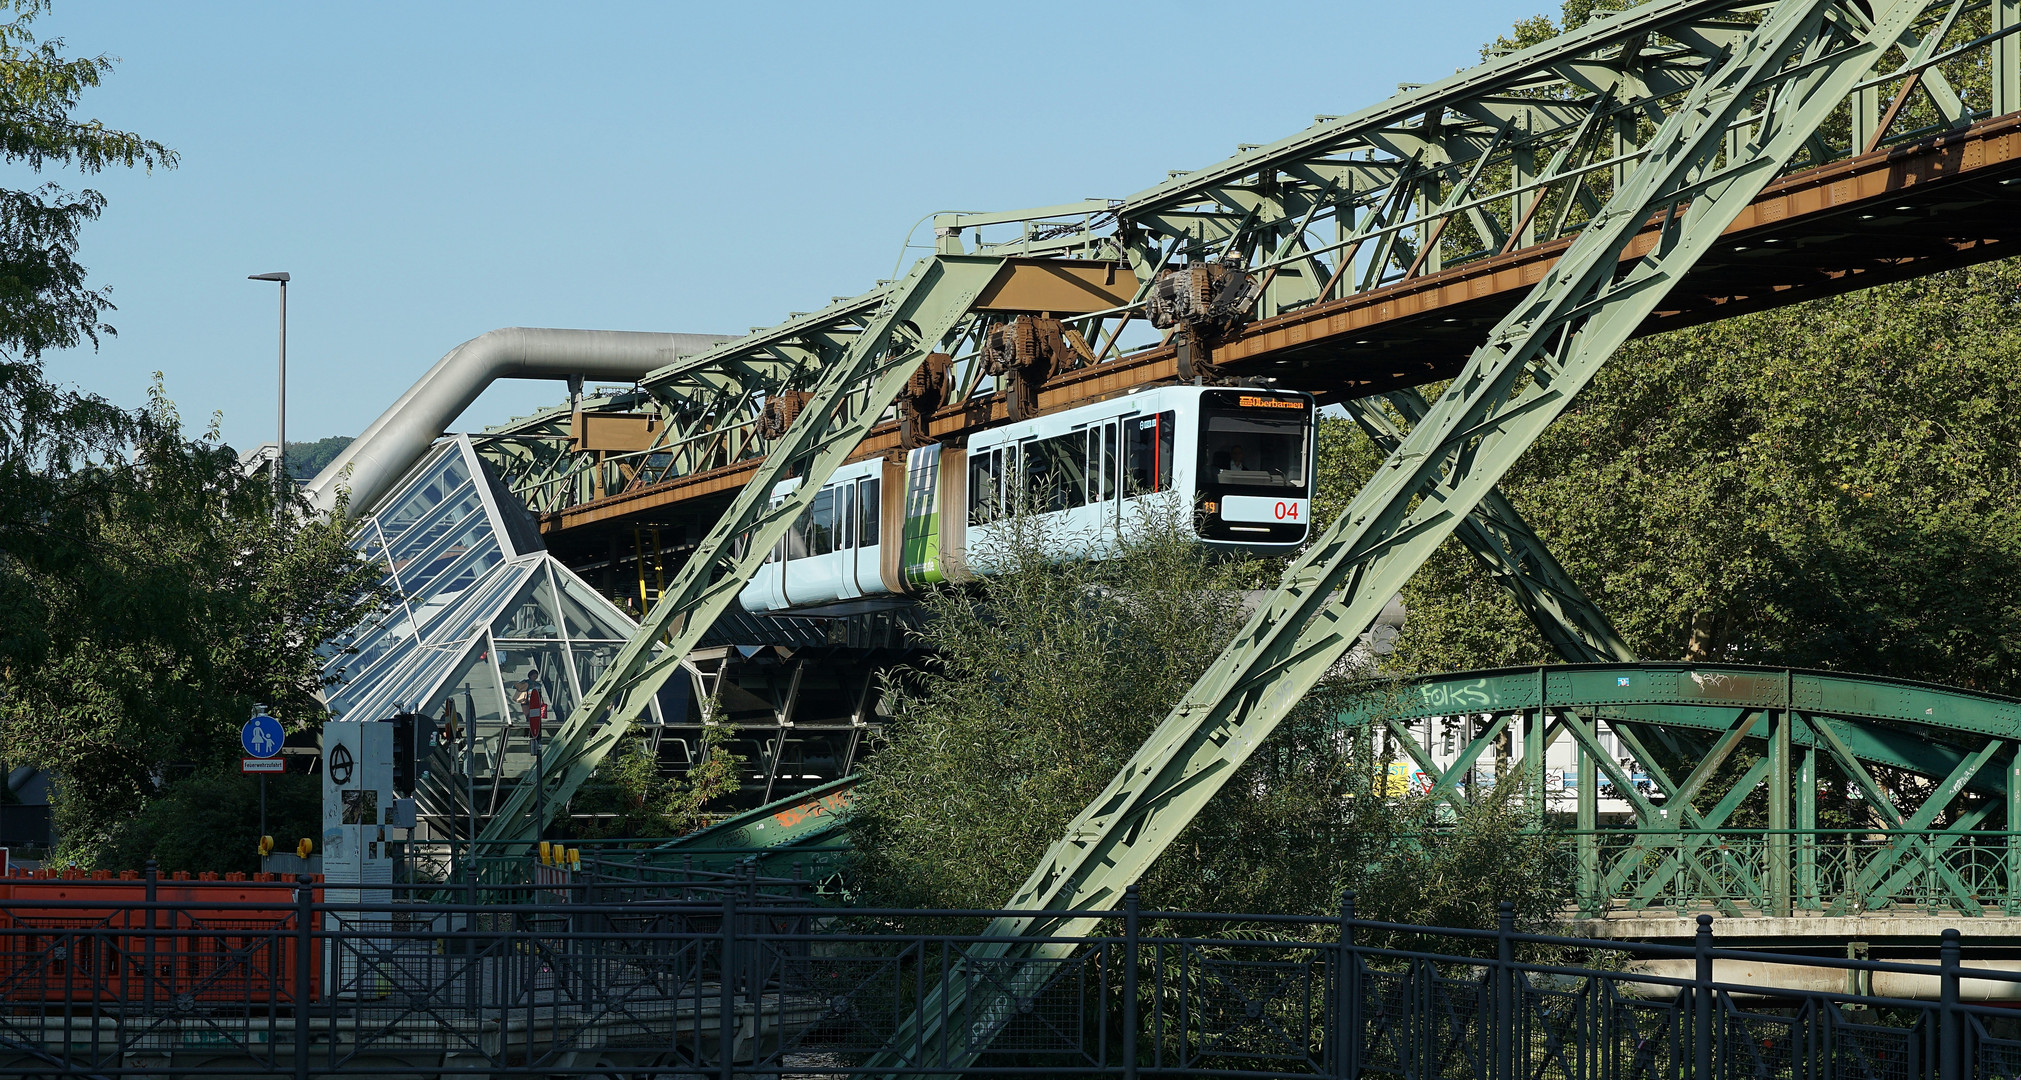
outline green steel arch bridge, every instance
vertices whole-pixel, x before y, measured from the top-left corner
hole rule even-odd
[[[610,751],[837,465],[1159,380],[1275,380],[1344,405],[1390,456],[1338,520],[1287,567],[1275,592],[1005,906],[1039,913],[1112,907],[1441,543],[1456,536],[1511,590],[1569,666],[1448,676],[1423,684],[1423,715],[1481,717],[1467,753],[1504,736],[1537,768],[1554,740],[1576,743],[1582,905],[1587,913],[1687,907],[1775,917],[1910,905],[1979,917],[2016,915],[2016,703],[1955,690],[1840,674],[1640,663],[1495,485],[1625,340],[1645,333],[2002,256],[2021,232],[2021,0],[1655,0],[1196,170],[1123,198],[936,219],[936,248],[897,279],[668,365],[635,386],[492,431],[482,445],[565,558],[573,539],[628,522],[681,520],[684,554],[626,648],[558,728],[539,789],[527,778],[496,808],[484,840],[530,839],[535,806],[559,807]],[[1204,259],[1239,261],[1256,286],[1256,304],[1230,324],[1184,323],[1141,350],[1119,345],[1161,272]],[[993,326],[1040,316],[1061,319],[1060,346],[994,376],[983,368],[982,342]],[[1830,769],[1858,791],[1873,820],[1841,835],[1815,828],[1815,779]],[[1046,955],[1035,937],[1086,932],[1075,919],[1032,916],[993,925],[1003,955]],[[1467,771],[1411,739],[1407,725],[1394,733],[1441,792],[1458,791]],[[1649,774],[1648,792],[1593,742],[1603,721]],[[1601,780],[1626,804],[1635,829],[1597,828]],[[598,443],[598,416],[636,422],[632,442]],[[1761,827],[1729,828],[1737,808],[1765,786]],[[789,475],[808,481],[776,507],[767,495]],[[1413,388],[1447,378],[1435,401]],[[1683,776],[1652,765],[1696,760]]]

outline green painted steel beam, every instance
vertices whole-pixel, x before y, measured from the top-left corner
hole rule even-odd
[[[1829,3],[1789,1],[1775,6],[1751,35],[1690,93],[1646,146],[1643,163],[1528,298],[1508,316],[1334,526],[1286,571],[1278,593],[1259,611],[1100,798],[1083,812],[1007,907],[1062,910],[1110,906],[1373,620],[1383,604],[1492,489],[1494,484],[1784,163],[1922,8],[1917,2],[1895,3],[1876,27],[1861,13]],[[1620,255],[1645,223],[1660,215],[1666,224],[1658,246],[1622,273]],[[1006,937],[1080,927],[1085,919],[1030,919],[993,927]],[[1742,132],[1744,154],[1727,160],[1727,135]]]
[[[1455,534],[1491,575],[1511,592],[1522,610],[1564,660],[1574,663],[1632,661],[1637,658],[1610,621],[1574,581],[1508,499],[1498,490],[1491,490],[1458,528]],[[1348,401],[1347,412],[1386,457],[1397,452],[1405,436],[1375,399],[1367,398]],[[1415,389],[1402,389],[1384,396],[1392,407],[1414,425],[1431,407]]]
[[[846,821],[851,792],[860,781],[860,775],[854,774],[754,808],[656,847],[648,853],[655,860],[707,852],[726,851],[747,852],[795,847],[827,839]]]
[[[1278,588],[1099,797],[1074,820],[1006,907],[1059,914],[998,920],[987,931],[1001,940],[971,951],[987,955],[1050,956],[1052,948],[1029,939],[1088,931],[1094,920],[1071,912],[1112,908],[1318,681],[1339,661],[1413,572],[1467,519],[1505,473],[1759,192],[1807,146],[1812,135],[1926,8],[1920,0],[1865,6],[1828,0],[1782,0],[1735,44],[1721,50],[1635,154],[1633,168],[1530,294],[1505,318],[1333,526],[1287,569]],[[986,1038],[1011,1017],[1009,1001],[994,990],[983,1003],[965,1003]],[[952,981],[937,988],[923,1015],[946,1015],[968,989]],[[1652,5],[1602,22],[1606,28],[1674,15],[1682,6]],[[1623,263],[1628,244],[1652,221],[1659,223],[1656,243],[1643,256]],[[1121,209],[1169,205],[1178,188],[1166,185]],[[1580,50],[1556,40],[1535,48]]]
[[[2021,701],[1947,686],[1891,678],[1789,668],[1645,662],[1636,664],[1560,665],[1450,673],[1413,683],[1403,701],[1385,698],[1380,708],[1404,720],[1466,712],[1500,713],[1532,708],[1566,708],[1693,730],[1727,730],[1737,710],[1786,710],[1831,721],[1840,746],[1852,757],[1938,776],[1946,775],[1958,761],[1947,741],[1977,746],[1986,738],[2021,739]],[[1749,737],[1766,738],[1767,727],[1759,721]],[[1812,737],[1793,729],[1792,739],[1804,746]],[[1345,723],[1360,714],[1343,713]],[[1926,754],[1917,747],[1936,747]]]
[[[546,823],[535,821],[535,808],[543,803],[549,815],[558,812],[613,748],[779,540],[810,504],[823,483],[857,446],[926,355],[954,330],[1002,263],[989,257],[939,256],[922,260],[883,296],[842,358],[823,370],[799,416],[771,447],[756,471],[642,621],[638,631],[557,730],[550,743],[542,778],[523,777],[480,833],[480,841],[532,840]],[[778,505],[769,505],[774,483],[793,475],[805,481]],[[714,352],[753,347],[748,338]]]
[[[761,875],[773,877],[799,876],[819,882],[841,871],[851,852],[843,827],[847,820],[850,794],[861,778],[854,774],[734,815],[715,824],[646,850],[625,853],[605,852],[600,859],[604,873],[622,878],[628,871],[641,878],[661,877],[688,870],[723,871],[739,865],[755,863]]]

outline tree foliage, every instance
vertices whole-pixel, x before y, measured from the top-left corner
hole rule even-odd
[[[589,838],[677,837],[707,825],[706,803],[739,789],[744,759],[729,749],[737,729],[728,723],[704,726],[698,762],[682,777],[665,776],[649,737],[628,737],[570,804],[573,815],[609,814],[583,833]]]
[[[1932,680],[1999,692],[2020,693],[2021,497],[2016,490],[2021,401],[2021,264],[2003,261],[1630,342],[1513,469],[1502,486],[1572,573],[1642,655],[1825,667]],[[1420,670],[1446,670],[1551,659],[1541,638],[1457,543],[1445,545],[1409,585],[1403,651]],[[1325,432],[1326,471],[1346,489],[1375,459],[1360,435],[1339,423]]]
[[[304,505],[279,508],[269,482],[245,475],[215,431],[189,438],[157,381],[150,407],[133,413],[45,377],[44,353],[98,342],[113,304],[76,260],[82,227],[100,214],[102,195],[45,184],[30,190],[0,190],[0,759],[57,772],[56,819],[71,858],[128,858],[132,823],[171,780],[215,768],[236,755],[236,729],[257,702],[296,727],[321,719],[322,662],[316,645],[359,620],[380,599],[376,572],[350,551],[338,521],[311,516]],[[61,41],[37,42],[30,27],[45,5],[26,1],[0,27],[0,159],[33,172],[60,165],[88,174],[112,167],[173,167],[176,155],[157,142],[75,115],[83,96],[112,69],[109,57],[66,57]]]
[[[167,785],[131,818],[116,825],[93,861],[105,869],[140,870],[151,857],[161,872],[254,872],[261,869],[256,847],[255,824],[259,819],[259,778],[223,768],[210,768]],[[266,800],[267,835],[275,837],[277,851],[292,851],[297,839],[321,836],[321,777],[299,773],[268,777]]]
[[[352,442],[352,436],[332,436],[313,442],[290,442],[287,447],[286,463],[289,476],[298,480],[312,479]]]
[[[1149,522],[1133,541],[1104,560],[1061,559],[1062,540],[1020,518],[1005,541],[980,554],[996,572],[968,586],[945,588],[923,599],[927,620],[919,638],[933,658],[891,677],[885,697],[891,714],[853,803],[850,827],[858,860],[857,875],[871,902],[896,906],[990,908],[1006,902],[1073,817],[1096,797],[1228,641],[1245,616],[1243,588],[1271,576],[1269,567],[1246,559],[1219,561],[1178,528]],[[1364,892],[1362,911],[1400,919],[1432,914],[1399,868],[1413,865],[1515,892],[1497,899],[1526,899],[1525,912],[1555,907],[1562,876],[1555,843],[1453,847],[1433,833],[1477,831],[1519,810],[1508,792],[1455,821],[1438,808],[1393,789],[1369,733],[1344,733],[1331,722],[1347,696],[1371,691],[1345,679],[1321,689],[1261,748],[1155,865],[1142,883],[1148,904],[1201,911],[1332,912],[1344,887]],[[1438,915],[1492,920],[1494,907],[1450,898]],[[1466,863],[1485,855],[1494,866]]]
[[[51,183],[28,189],[0,188],[0,666],[20,664],[40,646],[45,620],[24,574],[70,566],[90,555],[80,547],[78,521],[96,512],[108,485],[91,462],[121,449],[136,430],[137,418],[95,396],[53,384],[44,377],[41,359],[46,351],[93,343],[114,330],[100,320],[113,307],[105,290],[89,287],[84,267],[76,261],[81,228],[100,214],[104,197],[89,189],[73,193]],[[90,175],[110,166],[173,167],[176,155],[158,143],[73,115],[85,91],[98,85],[113,63],[108,57],[67,58],[60,41],[36,42],[31,26],[43,3],[14,3],[12,20],[0,23],[0,160],[38,174],[47,166],[68,166]]]
[[[33,600],[35,643],[17,649],[0,680],[0,758],[58,773],[57,824],[73,857],[88,858],[164,784],[186,772],[219,766],[238,757],[238,729],[257,703],[295,729],[321,721],[324,659],[316,647],[351,626],[381,598],[377,569],[348,548],[341,518],[309,516],[300,505],[278,514],[273,489],[262,476],[247,476],[214,431],[191,440],[157,385],[153,405],[139,421],[141,440],[130,455],[109,458],[90,473],[96,489],[91,510],[69,522],[81,559],[63,568],[16,565],[14,575]]]

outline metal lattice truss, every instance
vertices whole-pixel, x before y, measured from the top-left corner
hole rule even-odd
[[[640,630],[555,732],[548,758],[554,765],[544,779],[547,807],[562,806],[644,710],[704,632],[714,623],[826,479],[856,447],[922,361],[955,331],[977,294],[994,278],[1002,260],[970,256],[938,256],[920,261],[905,279],[880,292],[873,307],[853,310],[847,321],[823,322],[818,338],[810,326],[794,324],[738,342],[739,351],[810,347],[814,341],[831,346],[797,412],[739,490],[735,500],[643,620]],[[500,806],[485,830],[484,839],[530,839],[539,828],[531,813],[539,801],[536,782],[526,781]],[[807,478],[793,496],[769,507],[769,493],[777,481],[794,476]],[[707,357],[676,366],[682,371],[707,371]]]
[[[1493,332],[1334,525],[1287,570],[1278,593],[1260,610],[1097,803],[1085,812],[1009,906],[1079,908],[1113,902],[1253,751],[1313,683],[1335,664],[1414,571],[1489,496],[1496,481],[1563,409],[1762,185],[1813,148],[1821,127],[1926,10],[1949,7],[1908,0],[1875,9],[1810,0],[1788,0],[1741,21],[1729,11],[1710,23],[1730,31],[1718,39],[1717,62],[1698,65],[1687,89],[1661,104],[1661,125],[1638,144],[1635,163],[1549,273]],[[1664,14],[1654,7],[1624,19],[1650,34]],[[1706,23],[1694,21],[1664,31],[1686,36]],[[1623,259],[1639,239],[1640,258]]]
[[[547,806],[562,804],[678,662],[651,658],[654,639],[677,658],[716,617],[827,477],[891,411],[901,389],[931,353],[945,355],[950,401],[1003,392],[982,361],[989,329],[1011,316],[990,298],[1023,269],[1115,267],[1110,303],[1060,314],[1072,348],[1052,370],[1129,360],[1119,344],[1132,321],[1146,318],[1158,275],[1185,261],[1229,260],[1252,277],[1254,302],[1241,318],[1270,317],[1529,245],[1561,244],[1562,253],[1443,393],[1415,423],[1339,523],[1290,568],[1280,589],[1010,906],[1078,909],[1112,903],[1439,544],[1455,531],[1504,575],[1568,657],[1625,659],[1625,648],[1493,489],[1494,483],[1757,194],[1778,175],[2019,107],[2021,0],[1905,0],[1893,4],[1671,0],[1638,7],[1229,159],[1119,200],[935,219],[938,250],[901,279],[660,370],[599,408],[648,414],[654,427],[645,448],[615,454],[562,443],[560,412],[491,432],[485,447],[536,511],[554,511],[672,485],[712,482],[737,496],[663,593],[633,644],[561,727]],[[492,823],[490,838],[530,837],[533,793],[524,787]],[[767,507],[773,482],[794,475],[806,481],[783,505]]]
[[[1576,812],[1580,907],[1586,915],[1688,913],[1714,907],[1729,915],[1857,914],[1864,910],[1948,910],[1968,917],[2021,912],[2021,896],[2009,885],[2021,867],[2021,838],[2011,826],[1983,832],[1985,823],[2021,821],[2021,708],[2012,700],[1914,682],[1820,672],[1716,665],[1611,664],[1459,673],[1437,676],[1340,722],[1379,725],[1423,775],[1428,795],[1459,804],[1462,789],[1513,769],[1524,776],[1526,797]],[[1834,775],[1867,818],[1841,830],[1819,829],[1820,785]],[[1674,776],[1635,732],[1692,733],[1704,739],[1704,752],[1670,760],[1686,767]],[[1553,741],[1572,742],[1578,777],[1554,791],[1545,774]],[[1635,830],[1598,829],[1602,784],[1637,824]],[[1765,785],[1766,828],[1734,828],[1734,811]],[[1440,752],[1427,737],[1434,728],[1467,732]],[[1633,775],[1600,734],[1603,722],[1635,765]],[[1720,775],[1744,746],[1754,760],[1736,776]],[[1723,789],[1721,797],[1700,810],[1698,796]]]
[[[1452,175],[1463,155],[1399,141],[1392,148],[1410,155],[1393,182],[1410,181],[1413,169],[1445,165],[1450,183],[1436,199],[1444,223],[1479,203],[1470,188],[1490,173],[1484,164],[1521,133],[1512,116],[1483,107],[1535,110],[1566,133],[1552,169],[1587,160],[1579,146],[1595,125],[1608,120],[1613,187],[1546,275],[1495,328],[1332,527],[1289,567],[1275,596],[1259,610],[1096,801],[1080,814],[1007,906],[1024,910],[1082,911],[1113,906],[1354,642],[1411,574],[1490,497],[1494,485],[1769,181],[1795,163],[1818,156],[1829,125],[1892,52],[1942,33],[1915,31],[1927,19],[1955,20],[1964,5],[1915,0],[1868,4],[1787,0],[1770,7],[1653,4],[1418,93],[1473,91],[1443,110],[1473,117],[1474,147],[1464,180]],[[1087,929],[1088,920],[1064,916],[1006,919],[992,927],[1004,951],[1044,955],[1043,936]],[[1512,98],[1544,73],[1573,74],[1592,91],[1583,116]],[[1392,246],[1399,235],[1371,221],[1362,242]],[[1588,67],[1597,38],[1610,41],[1616,64]],[[1583,172],[1558,207],[1569,212],[1589,174]],[[1396,138],[1385,125],[1366,133],[1371,140]],[[1613,110],[1613,100],[1633,101],[1632,113]],[[1009,997],[985,1015],[1009,1014]],[[1428,244],[1410,262],[1433,257]]]
[[[1656,134],[1726,56],[1757,29],[1771,5],[1725,0],[1649,3],[1345,116],[1320,118],[1304,132],[1171,179],[1132,196],[993,214],[942,214],[934,222],[939,252],[1124,266],[1136,277],[1135,295],[1067,319],[1079,345],[1055,373],[1116,359],[1126,327],[1144,319],[1154,277],[1177,261],[1226,258],[1242,264],[1260,289],[1249,317],[1260,320],[1581,233],[1651,151]],[[570,448],[564,409],[495,429],[487,445],[534,511],[550,512],[751,462],[771,450],[763,429],[767,401],[806,388],[888,301],[897,285],[885,284],[650,375],[638,391],[590,403],[592,409],[651,412],[657,424],[651,444],[616,454]],[[1869,63],[1767,178],[2021,109],[2021,51],[2012,35],[2021,18],[2016,0],[1953,0],[1922,5],[1894,41],[1876,44]],[[956,327],[951,391],[956,400],[1002,390],[978,361],[987,313],[977,311]],[[1720,134],[1728,160],[1743,151],[1741,127]]]

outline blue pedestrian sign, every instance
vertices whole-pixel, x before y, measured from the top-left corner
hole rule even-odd
[[[272,717],[262,713],[250,718],[242,729],[242,744],[249,755],[256,758],[272,758],[279,755],[283,740],[282,726]]]

